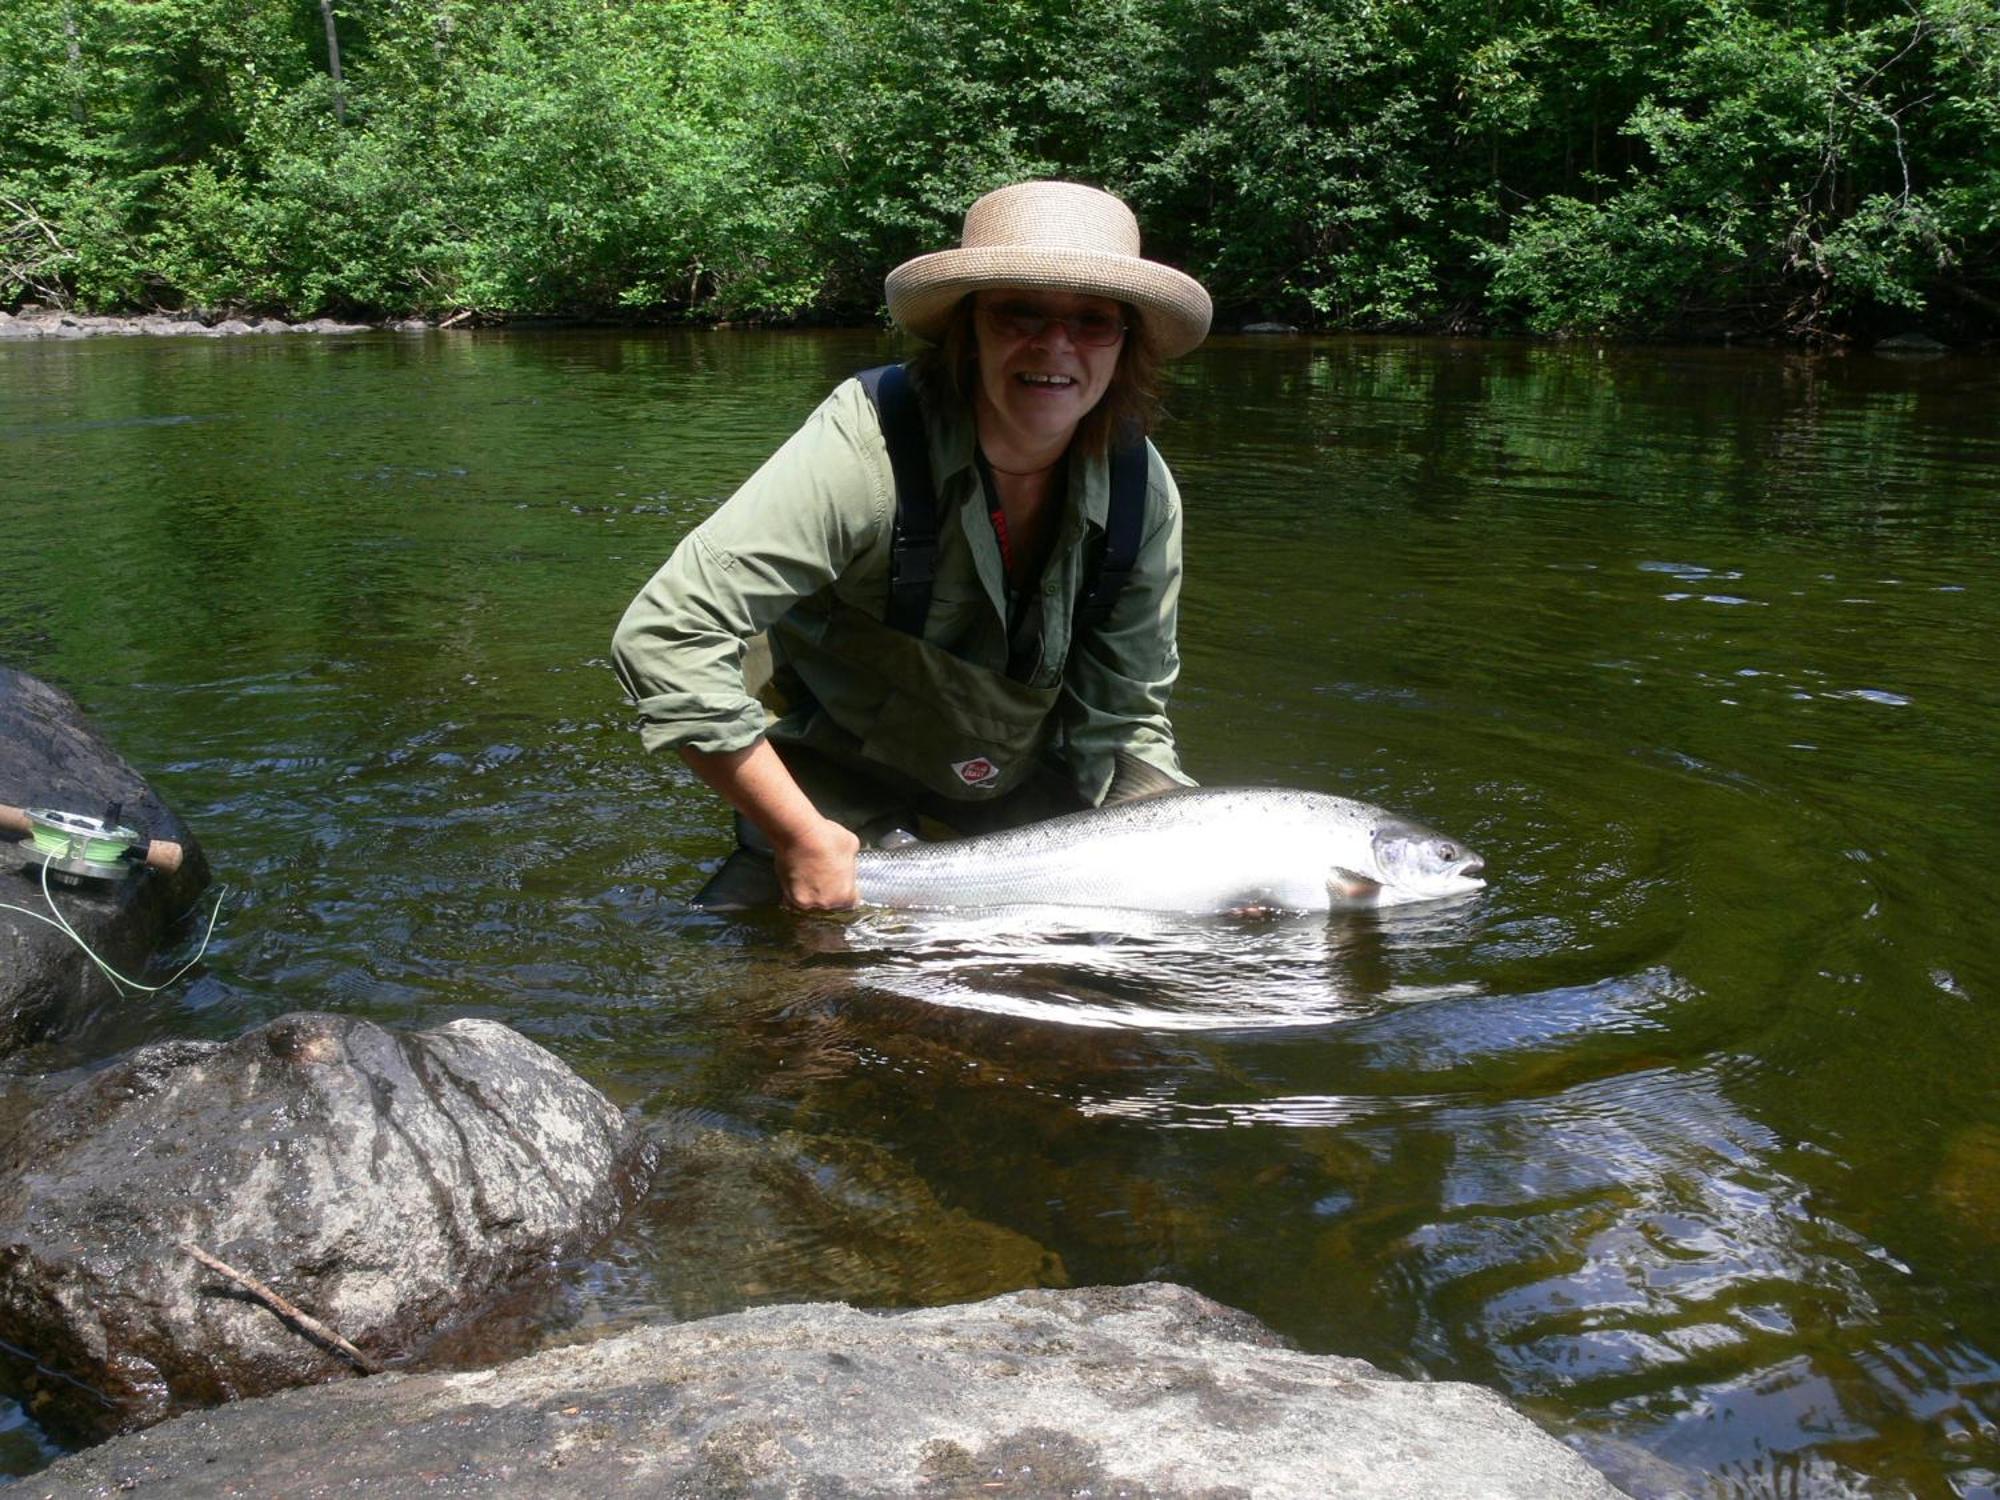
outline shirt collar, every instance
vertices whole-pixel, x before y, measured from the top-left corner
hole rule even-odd
[[[961,502],[977,491],[975,452],[976,432],[970,411],[944,393],[935,393],[923,382],[918,383],[933,419],[928,423],[933,467],[941,507]],[[1083,517],[1101,530],[1107,525],[1109,502],[1108,462],[1102,457],[1083,459],[1073,453],[1068,468],[1070,498],[1081,498]]]

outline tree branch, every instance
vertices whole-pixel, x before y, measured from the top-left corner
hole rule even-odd
[[[225,1263],[193,1244],[182,1244],[181,1249],[209,1269],[234,1281],[283,1320],[315,1341],[332,1348],[348,1359],[365,1374],[378,1374],[384,1368],[331,1328],[307,1314],[261,1283]]]

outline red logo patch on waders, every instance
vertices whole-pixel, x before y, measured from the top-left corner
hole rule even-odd
[[[1000,768],[986,757],[976,757],[965,761],[952,764],[951,769],[966,785],[976,787],[988,785],[998,779],[1001,773]]]

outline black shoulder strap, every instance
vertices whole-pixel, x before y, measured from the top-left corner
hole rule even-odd
[[[1142,433],[1126,433],[1113,451],[1110,463],[1108,512],[1102,553],[1076,609],[1076,628],[1100,625],[1109,615],[1136,562],[1142,537],[1148,474],[1147,444]]]
[[[937,502],[923,417],[906,366],[886,365],[862,371],[857,377],[876,410],[889,454],[896,491],[896,513],[891,546],[890,589],[885,622],[904,632],[921,638],[930,605],[938,549]],[[1143,531],[1148,472],[1147,444],[1142,433],[1130,432],[1114,448],[1110,463],[1108,509],[1103,544],[1091,566],[1075,615],[1075,629],[1099,625],[1108,617],[1137,560]]]
[[[921,638],[930,604],[937,552],[937,507],[927,436],[919,403],[905,367],[893,364],[865,370],[857,376],[876,409],[889,454],[896,491],[896,515],[892,533],[889,598],[885,620],[891,627]]]

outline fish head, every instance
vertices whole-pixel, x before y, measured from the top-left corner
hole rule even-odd
[[[1484,858],[1463,843],[1414,822],[1392,817],[1374,828],[1370,841],[1375,869],[1367,874],[1379,885],[1373,904],[1384,905],[1442,898],[1474,891],[1484,886]],[[1341,879],[1354,880],[1352,872],[1336,871],[1328,886],[1338,897],[1342,892]]]

